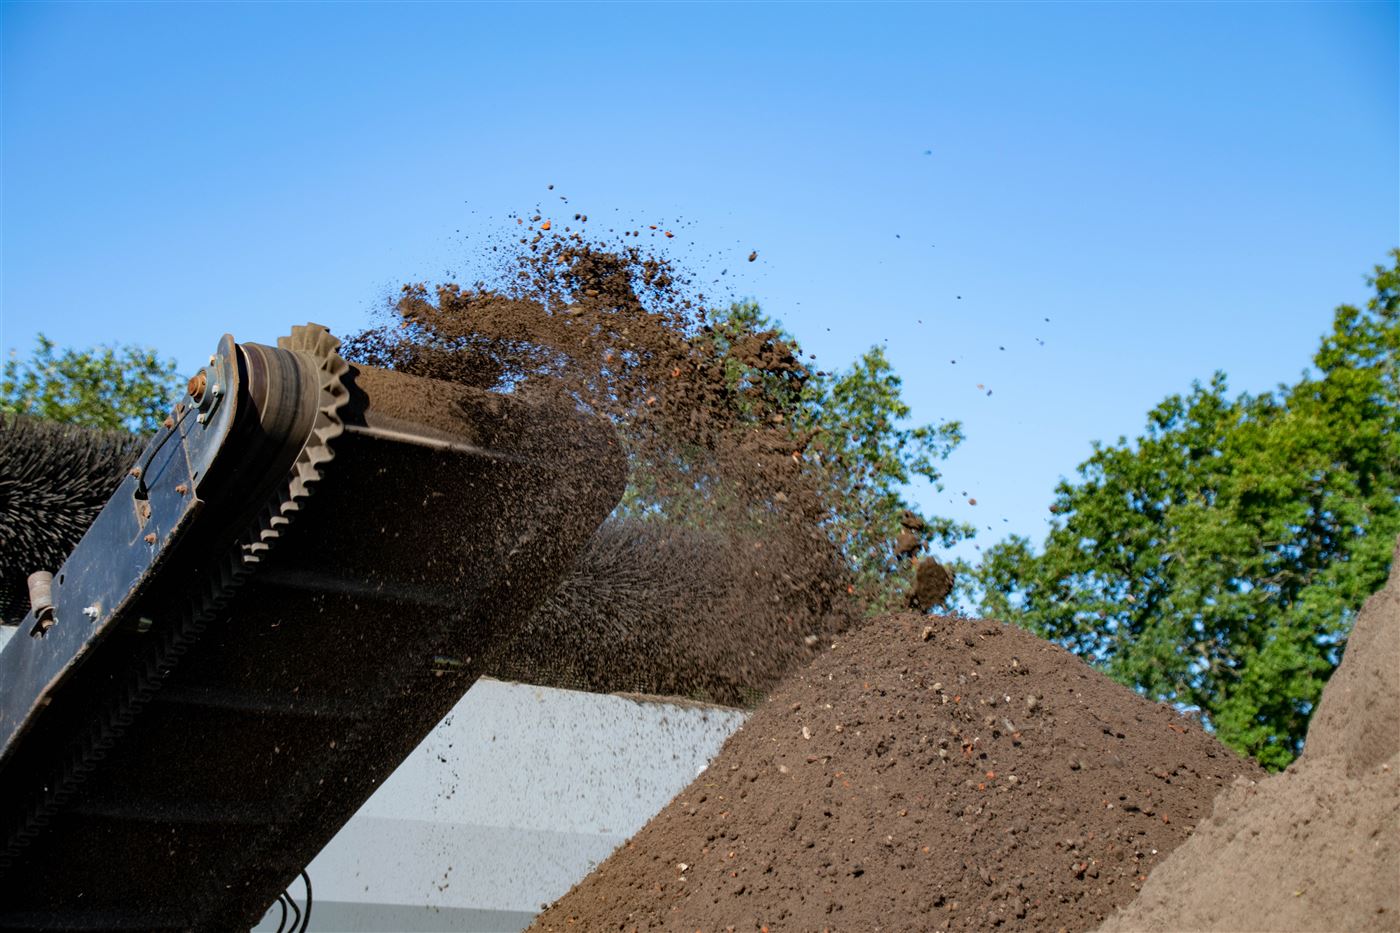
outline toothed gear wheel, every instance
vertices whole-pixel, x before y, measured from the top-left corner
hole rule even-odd
[[[345,430],[340,413],[350,398],[346,379],[351,367],[338,353],[341,342],[322,325],[310,323],[293,327],[290,335],[277,339],[278,348],[296,353],[313,361],[319,380],[317,408],[310,433],[294,463],[286,486],[270,501],[255,530],[242,547],[243,563],[248,566],[259,561],[312,492],[315,484],[321,479],[324,466],[335,457],[331,442]]]

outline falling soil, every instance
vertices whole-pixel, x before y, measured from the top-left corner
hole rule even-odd
[[[564,398],[613,422],[628,453],[631,475],[627,496],[564,582],[521,633],[491,659],[490,673],[510,679],[599,690],[676,694],[727,703],[750,703],[795,665],[811,658],[819,644],[860,618],[862,601],[832,522],[853,482],[848,469],[798,417],[804,387],[811,376],[797,348],[775,332],[730,326],[707,311],[705,297],[670,264],[635,247],[590,243],[573,231],[539,225],[539,231],[510,246],[488,282],[405,286],[389,323],[348,339],[345,354],[354,362],[530,398]]]
[[[1264,772],[1224,748],[1199,725],[1114,683],[1062,649],[1001,623],[911,615],[889,616],[855,631],[776,689],[701,776],[598,869],[537,919],[536,930],[845,930],[1090,929],[1134,897],[1150,870],[1185,839],[1220,790],[1238,778],[1259,779]]]
[[[1328,683],[1308,731],[1303,755],[1283,773],[1258,781],[1240,780],[1216,800],[1213,814],[1150,878],[1139,899],[1101,928],[1106,933],[1189,930],[1232,931],[1265,927],[1275,931],[1400,930],[1400,677],[1400,551],[1398,547],[1389,584],[1369,600],[1357,618],[1341,664]]]
[[[908,608],[922,612],[926,612],[945,601],[953,589],[954,576],[949,570],[932,558],[917,559],[914,585],[907,596]]]

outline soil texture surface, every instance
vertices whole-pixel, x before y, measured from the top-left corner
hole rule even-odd
[[[1196,723],[1109,680],[1072,655],[1026,632],[994,622],[904,614],[879,619],[846,636],[778,687],[699,778],[599,868],[538,918],[533,930],[621,930],[1086,930],[1134,898],[1150,870],[1185,840],[1222,788],[1263,777],[1261,769],[1224,748]]]
[[[1257,782],[1241,780],[1217,800],[1212,817],[1151,876],[1139,899],[1101,928],[1105,933],[1194,930],[1229,931],[1266,928],[1275,931],[1400,930],[1400,573],[1393,569],[1390,583],[1368,601],[1358,617],[1340,666],[1330,679],[1309,729],[1303,755],[1283,773]]]

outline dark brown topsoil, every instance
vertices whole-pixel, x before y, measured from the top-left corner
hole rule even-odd
[[[700,777],[622,848],[536,920],[535,930],[964,930],[969,929],[1084,930],[1133,899],[1148,872],[1185,838],[1235,776],[1261,777],[1261,769],[1227,750],[1193,721],[1135,695],[1056,646],[1001,623],[908,614],[883,618],[853,633],[778,688]]]

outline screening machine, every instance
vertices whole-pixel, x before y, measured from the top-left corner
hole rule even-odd
[[[273,347],[224,339],[62,567],[38,567],[29,579],[30,611],[0,655],[0,930],[247,930],[476,679],[485,650],[511,634],[558,581],[622,493],[625,462],[612,429],[563,401],[546,403],[347,364],[327,330],[307,324]]]

